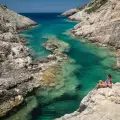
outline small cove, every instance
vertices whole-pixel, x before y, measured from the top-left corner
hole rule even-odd
[[[59,17],[60,13],[25,13],[21,15],[23,15],[27,16],[35,21],[41,25],[23,32],[22,34],[24,34],[27,36],[27,40],[29,44],[28,46],[31,50],[33,56],[38,59],[45,57],[51,53],[43,48],[41,44],[47,41],[46,36],[49,38],[53,37],[57,37],[58,39],[68,43],[69,44],[71,48],[69,52],[67,53],[70,58],[75,62],[71,63],[66,63],[66,64],[63,68],[63,73],[61,79],[66,79],[66,81],[63,89],[59,91],[53,91],[49,93],[45,91],[42,93],[39,89],[33,94],[30,97],[26,98],[26,105],[14,115],[12,117],[5,119],[8,120],[51,120],[55,118],[59,117],[67,113],[70,113],[76,110],[79,106],[79,104],[82,99],[88,92],[94,88],[97,82],[101,79],[105,80],[108,73],[111,73],[113,76],[113,81],[116,82],[120,82],[120,80],[119,71],[116,71],[112,69],[113,64],[114,66],[115,58],[113,57],[114,51],[111,51],[106,48],[101,48],[93,44],[80,42],[80,38],[73,38],[69,35],[64,33],[69,30],[73,28],[77,23],[68,21],[66,17]],[[40,94],[43,94],[42,98]],[[44,103],[46,99],[47,103]]]

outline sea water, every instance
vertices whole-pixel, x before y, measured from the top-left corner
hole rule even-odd
[[[42,45],[42,44],[48,40],[46,38],[50,39],[55,37],[56,38],[62,41],[66,42],[71,46],[70,51],[66,54],[75,62],[71,63],[73,62],[66,64],[63,68],[63,75],[60,80],[65,79],[66,79],[66,81],[63,88],[57,91],[53,91],[49,93],[45,91],[42,94],[40,90],[36,91],[26,98],[26,103],[22,108],[17,110],[13,115],[9,116],[6,120],[51,120],[61,116],[65,114],[70,113],[78,109],[79,107],[80,102],[84,96],[88,94],[88,92],[94,88],[99,80],[105,80],[108,73],[112,74],[113,78],[113,82],[120,82],[120,78],[119,71],[114,70],[112,69],[115,63],[114,52],[114,50],[110,50],[107,48],[101,48],[96,45],[94,45],[90,43],[86,43],[83,39],[79,38],[73,38],[73,37],[69,35],[69,31],[78,23],[74,22],[68,21],[66,17],[62,17],[61,18],[60,13],[22,13],[22,15],[25,15],[40,24],[36,27],[31,29],[23,32],[22,35],[26,36],[26,39],[28,43],[28,47],[31,49],[31,53],[36,59],[40,59],[45,57],[49,55],[51,53],[45,49]]]

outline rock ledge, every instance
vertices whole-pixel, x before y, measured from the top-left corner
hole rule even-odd
[[[55,120],[120,120],[120,116],[119,112],[120,108],[120,83],[115,83],[117,84],[114,84],[112,89],[108,88],[102,88],[97,90],[93,90],[81,101],[80,106],[78,110],[71,114],[67,114],[62,117],[58,119]]]

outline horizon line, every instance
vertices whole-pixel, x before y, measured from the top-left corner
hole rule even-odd
[[[62,12],[17,12],[20,13],[64,13]]]

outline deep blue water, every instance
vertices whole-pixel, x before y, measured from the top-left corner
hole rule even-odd
[[[115,60],[113,56],[114,52],[109,50],[105,48],[100,48],[97,46],[90,43],[86,43],[79,41],[82,39],[78,38],[73,38],[67,33],[78,23],[76,22],[72,22],[68,21],[66,17],[59,17],[60,13],[22,13],[22,15],[24,15],[32,19],[41,25],[26,31],[22,33],[28,36],[27,40],[29,43],[29,47],[31,48],[33,56],[39,59],[47,56],[50,52],[45,50],[42,46],[42,42],[43,43],[47,41],[46,37],[49,38],[56,38],[63,41],[68,43],[69,44],[71,48],[69,52],[67,53],[69,57],[75,61],[74,63],[69,63],[64,67],[63,72],[64,73],[62,78],[66,80],[65,84],[63,88],[57,91],[52,91],[51,93],[43,92],[44,96],[45,97],[41,97],[41,91],[37,91],[30,97],[26,99],[26,106],[10,118],[9,119],[9,120],[16,119],[14,120],[19,120],[18,116],[21,116],[22,120],[51,120],[55,118],[59,117],[67,113],[70,113],[77,109],[81,100],[90,90],[94,88],[98,81],[98,80],[102,79],[105,80],[108,73],[111,73],[113,76],[113,81],[115,82],[120,80],[119,73],[116,71],[112,70],[112,66],[114,65]],[[47,101],[47,103],[44,102]]]

